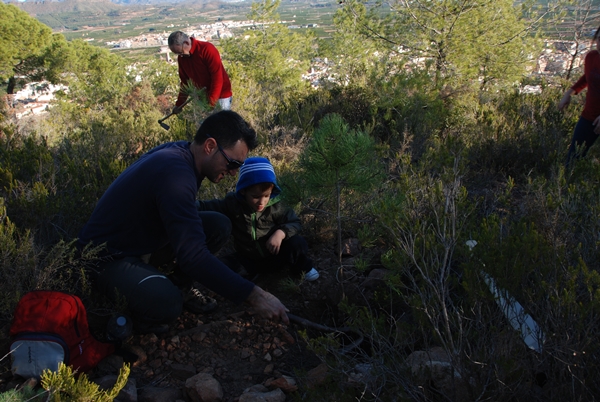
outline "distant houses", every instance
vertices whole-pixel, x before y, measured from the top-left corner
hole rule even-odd
[[[229,38],[234,36],[232,29],[247,28],[253,28],[264,24],[249,20],[244,21],[221,21],[211,24],[204,24],[192,29],[180,29],[189,35],[202,40],[208,41]],[[172,23],[165,27],[171,29],[168,31],[164,30],[160,33],[154,31],[142,34],[136,37],[118,41],[109,41],[105,43],[110,49],[125,49],[143,47],[157,47],[166,46],[169,34],[177,29]],[[287,26],[290,29],[313,29],[318,27],[318,23],[307,23],[309,24],[296,25],[292,24]],[[279,21],[286,25],[289,21]]]
[[[535,73],[543,75],[552,75],[559,74],[565,71],[569,68],[574,69],[579,68],[583,63],[583,59],[585,55],[590,49],[590,45],[587,41],[577,44],[576,42],[555,40],[546,40],[544,49],[537,61],[537,65]]]
[[[318,26],[319,25],[315,23],[313,24],[295,25],[288,25],[288,29],[294,29],[311,28],[317,28]]]
[[[537,57],[537,61],[530,74],[540,76],[554,76],[564,74],[567,69],[576,69],[582,66],[584,56],[590,49],[588,42],[578,44],[570,41],[546,40],[543,51]],[[55,86],[48,83],[29,83],[22,90],[11,96],[10,101],[12,107],[16,109],[15,118],[19,119],[27,116],[37,115],[45,112],[58,91],[67,91],[66,86]],[[126,49],[138,47],[157,47],[159,53],[164,53],[167,61],[173,63],[167,43],[169,32],[143,34],[137,37],[115,42],[106,42],[114,49]],[[334,75],[332,71],[333,61],[326,58],[315,58],[311,63],[310,69],[301,77],[309,82],[313,88],[317,88],[329,82],[336,82],[344,84],[344,79]],[[232,36],[230,27],[234,24],[230,22],[220,22],[216,24],[203,25],[186,33],[203,40],[217,39]],[[527,85],[520,89],[522,93],[539,93],[542,89],[538,86]],[[424,61],[419,59],[409,60],[405,67],[409,68],[422,65]],[[305,25],[289,25],[290,29],[313,28],[318,24],[307,24]],[[235,22],[237,27],[243,26],[250,27],[256,27],[254,21]],[[401,54],[402,49],[398,49]]]
[[[68,87],[61,85],[54,85],[47,82],[33,82],[27,84],[19,91],[9,97],[11,103],[13,108],[17,109],[15,116],[18,120],[27,116],[33,116],[41,114],[47,111],[51,101],[55,100],[56,93],[60,91],[64,92],[68,91]]]

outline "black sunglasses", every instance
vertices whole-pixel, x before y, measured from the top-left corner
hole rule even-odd
[[[230,158],[225,152],[218,142],[217,142],[215,138],[215,141],[220,152],[226,160],[228,162],[226,166],[227,170],[236,170],[240,168],[243,164],[243,162],[241,162],[235,159]],[[209,138],[214,138],[207,134],[206,136]]]

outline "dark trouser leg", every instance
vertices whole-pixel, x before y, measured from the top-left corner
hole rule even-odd
[[[203,223],[203,227],[206,238],[207,246],[209,250],[212,254],[215,254],[226,244],[230,237],[232,227],[231,222],[228,217],[221,213],[210,211],[201,211],[199,215]]]
[[[206,238],[206,244],[208,249],[212,254],[216,254],[227,242],[230,238],[232,225],[228,217],[220,213],[211,211],[203,211],[198,213],[202,221],[204,231]],[[209,312],[213,310],[217,307],[217,301],[207,296],[203,295],[201,291],[194,287],[194,280],[176,265],[173,275],[171,277],[174,283],[184,289],[184,302],[183,306],[188,310],[196,314]]]
[[[594,133],[594,129],[593,122],[580,117],[578,122],[575,127],[571,143],[566,160],[566,166],[569,167],[572,163],[574,159],[585,156],[598,137],[598,135]]]
[[[301,235],[296,235],[283,241],[278,255],[274,257],[280,261],[289,264],[292,273],[295,274],[305,273],[311,270],[313,266],[313,262],[308,256],[308,245],[305,239]]]
[[[231,222],[228,217],[220,213],[211,211],[203,211],[198,213],[202,220],[204,233],[205,233],[207,247],[212,254],[216,253],[226,244],[230,237],[231,231]],[[170,244],[167,245],[153,253],[150,259],[150,264],[156,267],[172,262],[175,257],[174,253]],[[176,285],[182,287],[187,285],[191,285],[191,279],[175,266],[175,271],[171,278]]]
[[[199,215],[202,221],[208,250],[214,255],[228,242],[231,234],[231,222],[228,217],[220,213],[212,211],[200,211]],[[175,276],[177,280],[183,280],[187,285],[191,286],[192,282],[191,278],[176,267]]]
[[[238,254],[238,258],[246,270],[251,273],[265,273],[275,271],[288,264],[292,273],[297,274],[310,271],[313,266],[313,262],[308,256],[308,245],[305,239],[301,235],[296,235],[283,240],[278,255],[272,255],[265,251],[265,258],[260,260],[252,260],[244,257]]]
[[[129,257],[103,264],[97,282],[98,289],[110,297],[124,297],[134,320],[150,324],[164,324],[172,322],[182,313],[183,296],[180,290],[161,272],[154,267],[143,262],[139,257]]]

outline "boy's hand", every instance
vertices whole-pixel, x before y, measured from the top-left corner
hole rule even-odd
[[[284,324],[289,324],[289,319],[287,315],[288,309],[281,303],[279,299],[270,293],[265,291],[256,285],[246,300],[246,301],[261,317],[272,320],[273,319],[280,319]]]
[[[267,250],[272,254],[277,255],[279,252],[281,244],[286,235],[285,234],[281,229],[279,229],[274,232],[272,236],[267,240],[266,245]]]

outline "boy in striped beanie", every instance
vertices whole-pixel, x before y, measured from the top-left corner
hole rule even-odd
[[[281,190],[278,185],[273,167],[266,157],[251,157],[246,159],[240,170],[235,193],[228,193],[225,198],[208,201],[199,201],[199,209],[205,211],[216,211],[224,214],[231,220],[235,251],[235,257],[250,274],[268,273],[288,264],[293,274],[302,274],[306,281],[318,280],[319,274],[308,255],[308,246],[306,241],[299,233],[301,229],[301,222],[292,209],[283,205],[280,201]]]

